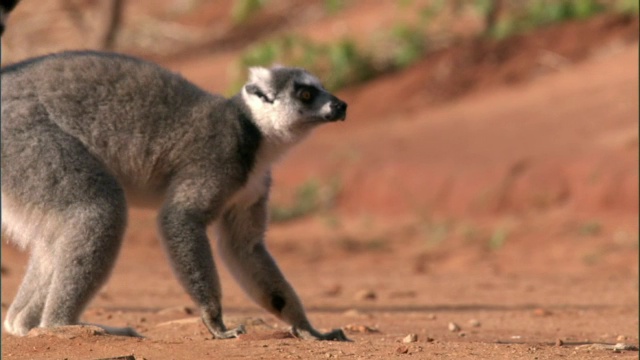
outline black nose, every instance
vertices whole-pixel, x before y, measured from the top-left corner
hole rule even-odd
[[[331,115],[332,120],[345,120],[346,116],[347,104],[343,101],[337,99],[331,103]]]
[[[334,111],[339,111],[346,112],[347,106],[348,105],[344,102],[340,100],[337,101],[333,103],[332,102],[332,107],[336,110]]]

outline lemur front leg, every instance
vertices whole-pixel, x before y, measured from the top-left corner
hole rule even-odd
[[[219,222],[219,239],[218,244],[222,256],[232,273],[250,297],[264,308],[292,326],[292,334],[298,337],[307,339],[349,341],[341,329],[336,329],[327,333],[322,333],[313,328],[306,316],[304,309],[298,297],[292,287],[286,280],[267,250],[263,241],[267,220],[267,197],[266,195],[255,204],[246,209],[238,206],[228,210],[223,214]]]
[[[174,270],[183,286],[200,309],[202,319],[205,325],[215,338],[220,339],[233,338],[246,332],[242,325],[234,329],[228,330],[223,321],[221,305],[221,293],[219,280],[206,231],[206,226],[218,207],[215,201],[202,192],[193,191],[193,184],[185,185],[181,188],[180,185],[166,201],[158,217],[158,221],[162,238]]]

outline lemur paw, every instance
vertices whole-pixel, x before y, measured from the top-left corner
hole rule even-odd
[[[226,339],[237,338],[239,335],[247,333],[246,332],[245,326],[241,325],[237,327],[237,328],[229,330],[223,331],[218,331],[213,334],[215,339]]]
[[[353,341],[346,337],[342,329],[334,329],[331,331],[326,333],[322,333],[314,330],[304,330],[293,327],[291,330],[292,334],[296,337],[307,340],[320,340],[339,341],[343,341],[350,342]]]

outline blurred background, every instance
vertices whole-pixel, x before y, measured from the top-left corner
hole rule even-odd
[[[566,326],[573,335],[610,340],[621,334],[637,344],[638,266],[638,67],[639,9],[638,0],[385,0],[223,0],[113,0],[22,0],[9,18],[2,42],[2,65],[65,49],[96,49],[123,52],[155,61],[208,90],[230,95],[241,89],[249,66],[277,63],[305,67],[318,75],[327,86],[350,104],[346,123],[326,125],[294,150],[275,168],[268,244],[310,308],[377,306],[438,309],[437,304],[535,304],[520,310],[544,312],[558,304],[604,304],[621,309],[612,316],[596,306],[585,311],[595,319],[618,315],[622,321],[604,324],[596,320]],[[152,211],[133,210],[123,256],[132,260],[159,251]],[[144,259],[120,265],[95,307],[127,303],[128,276],[142,270],[134,266],[157,266],[170,276],[166,264],[145,264]],[[177,285],[151,282],[132,303],[146,298],[150,307],[190,303]],[[3,243],[3,306],[9,302],[20,278],[25,256]],[[232,284],[225,300],[236,304],[250,304]],[[543,338],[556,337],[528,322],[529,332]],[[159,301],[155,295],[163,285],[171,295]],[[402,322],[387,327],[404,330]]]

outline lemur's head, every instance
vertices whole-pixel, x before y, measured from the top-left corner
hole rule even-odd
[[[303,69],[277,66],[269,69],[261,67],[250,68],[249,79],[242,90],[242,97],[249,108],[256,124],[267,137],[274,137],[284,141],[295,141],[307,134],[309,130],[322,123],[332,122],[346,119],[347,104],[325,90],[318,79]]]

